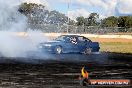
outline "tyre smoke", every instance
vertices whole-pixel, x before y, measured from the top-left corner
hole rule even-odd
[[[26,52],[36,50],[36,45],[43,41],[46,41],[47,38],[44,38],[44,37],[41,33],[40,31],[27,31],[26,30],[27,28],[27,20],[26,16],[25,16],[22,14],[18,12],[18,5],[20,5],[20,4],[19,0],[0,0],[0,17],[1,15],[0,20],[0,56],[9,57],[22,57],[24,56]],[[26,31],[26,33],[24,32]]]

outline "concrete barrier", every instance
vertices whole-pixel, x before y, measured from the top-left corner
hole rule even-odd
[[[132,35],[105,35],[91,34],[67,34],[70,35],[79,35],[87,37],[100,38],[121,38],[128,39],[132,39]],[[51,33],[43,33],[45,34],[43,35],[56,37],[62,35],[67,35],[64,33],[53,33],[55,34]]]
[[[132,35],[105,35],[91,34],[74,34],[60,33],[40,33],[41,35],[51,37],[49,38],[54,38],[59,36],[62,35],[79,35],[87,37],[91,38],[89,37],[94,38],[119,38],[128,39],[132,39]],[[13,35],[20,36],[28,36],[29,33],[23,32],[18,32],[16,33],[17,32],[13,33]]]

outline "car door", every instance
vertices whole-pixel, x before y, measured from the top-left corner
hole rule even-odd
[[[72,36],[69,36],[65,38],[65,46],[64,44],[65,48],[65,51],[70,52],[79,52],[77,51],[78,49],[77,42],[77,38]],[[75,39],[75,40],[74,41],[74,39]]]
[[[83,36],[79,36],[77,40],[78,40],[77,43],[78,50],[79,52],[83,52],[87,46],[87,41]]]

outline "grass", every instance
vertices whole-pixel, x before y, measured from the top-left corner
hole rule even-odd
[[[100,45],[101,48],[100,51],[111,52],[124,53],[132,53],[132,42],[101,42]]]
[[[95,42],[95,41],[98,42],[99,42],[100,46],[100,51],[106,52],[110,52],[123,53],[131,53],[132,55],[132,39],[118,38],[90,38],[91,40]]]

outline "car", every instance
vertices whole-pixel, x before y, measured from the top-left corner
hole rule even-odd
[[[45,42],[41,43],[38,45],[38,49],[42,52],[50,52],[58,54],[65,53],[76,53],[91,54],[93,52],[99,52],[100,46],[99,48],[99,43],[97,42],[93,42],[89,39],[83,36],[75,35],[62,35],[58,37],[52,41]]]

